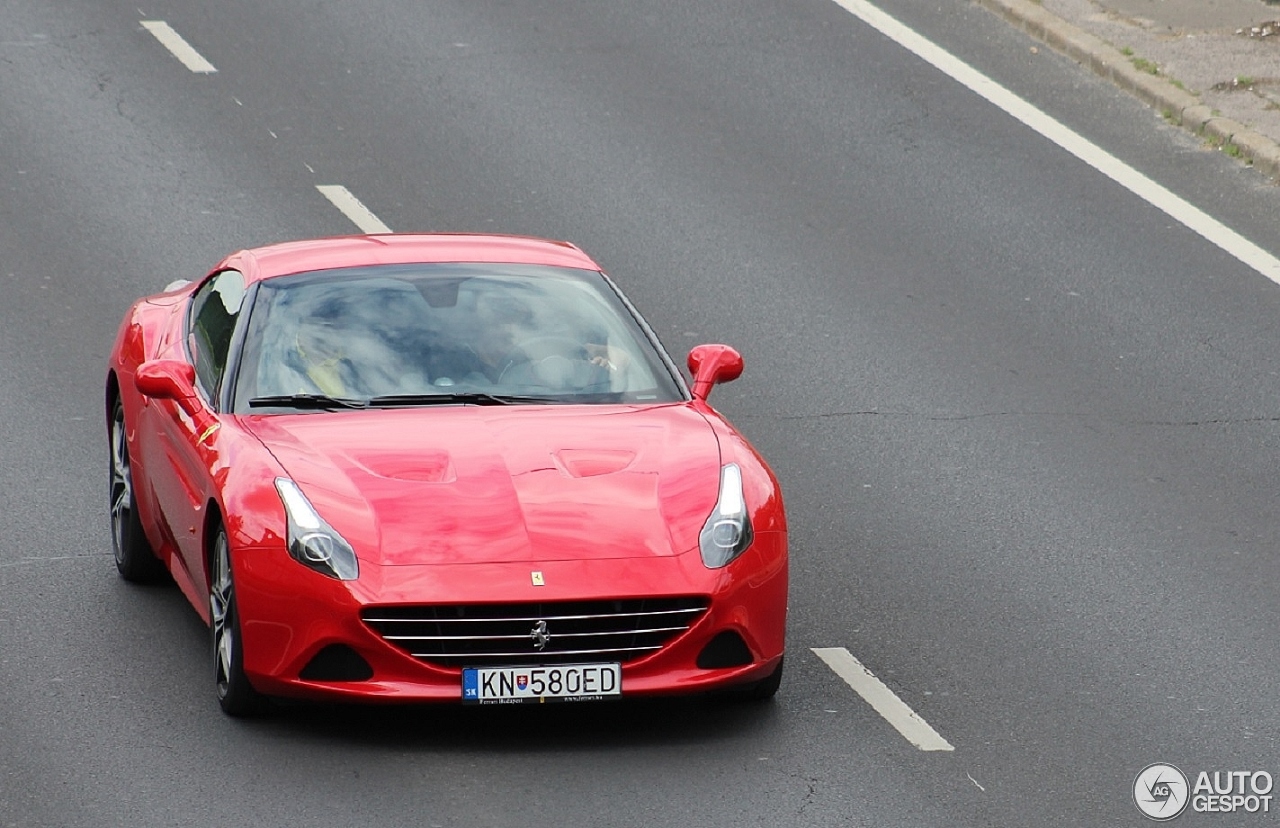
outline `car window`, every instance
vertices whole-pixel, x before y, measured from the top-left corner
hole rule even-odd
[[[361,400],[387,396],[473,393],[533,396],[566,402],[650,402],[682,399],[682,393],[660,353],[602,275],[589,271],[523,265],[437,264],[383,266],[308,273],[264,281],[257,292],[237,389],[237,409],[254,398],[307,394]]]
[[[189,318],[188,349],[196,371],[197,384],[210,401],[216,401],[226,369],[232,335],[245,295],[244,277],[236,270],[226,270],[212,276],[193,295]]]

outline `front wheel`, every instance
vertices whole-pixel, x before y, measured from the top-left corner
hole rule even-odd
[[[219,526],[214,542],[210,592],[211,625],[217,697],[223,711],[230,716],[248,716],[260,711],[265,700],[250,684],[243,670],[243,646],[231,566],[229,545],[225,529]]]
[[[110,456],[109,501],[114,557],[119,574],[127,581],[138,583],[150,583],[160,580],[164,573],[164,568],[147,541],[138,513],[122,400],[117,397],[113,404],[110,431]]]

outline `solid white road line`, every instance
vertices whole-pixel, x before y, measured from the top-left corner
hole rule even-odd
[[[953,751],[954,747],[943,738],[917,714],[866,668],[844,647],[834,648],[812,648],[813,652],[878,712],[911,743],[921,750],[930,751]]]
[[[832,0],[897,43],[1156,207],[1276,283],[1280,283],[1280,259],[1269,253],[1057,121],[864,0]]]
[[[371,234],[378,233],[391,233],[391,229],[344,187],[340,185],[317,185],[317,189],[359,228],[362,232]]]
[[[163,45],[191,71],[195,73],[214,73],[218,70],[191,46],[171,27],[165,21],[151,21],[145,20],[140,23],[154,35],[159,42]]]

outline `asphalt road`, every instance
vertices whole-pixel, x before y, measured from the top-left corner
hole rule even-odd
[[[1280,604],[1274,590],[1278,546],[1280,287],[878,34],[830,0],[532,0],[161,2],[3,0],[0,68],[0,826],[553,826],[1088,826],[1145,824],[1129,792],[1137,772],[1156,760],[1194,770],[1280,771]],[[678,356],[700,341],[730,341],[745,353],[747,374],[712,397],[767,454],[785,485],[793,533],[788,675],[775,704],[757,709],[704,700],[511,710],[286,708],[264,721],[231,721],[217,711],[205,630],[174,587],[132,588],[115,577],[107,526],[102,382],[109,343],[127,303],[175,278],[194,278],[232,248],[355,229],[315,188],[342,184],[394,230],[495,230],[571,239],[604,264]],[[883,9],[1275,254],[1280,252],[1280,193],[966,2],[885,0]],[[810,651],[844,646],[955,748],[920,752]],[[218,70],[191,73],[140,24],[165,19]],[[1276,816],[1185,814],[1179,825],[1260,825]]]

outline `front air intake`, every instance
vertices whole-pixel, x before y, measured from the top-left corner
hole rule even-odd
[[[349,646],[338,644],[331,644],[320,650],[307,664],[299,674],[299,678],[308,681],[343,682],[356,682],[369,680],[373,675],[373,671],[368,662]]]
[[[729,668],[748,665],[754,661],[751,652],[739,634],[733,631],[724,631],[715,636],[704,648],[697,658],[696,665],[701,669]]]

